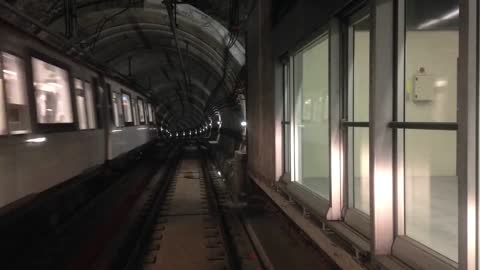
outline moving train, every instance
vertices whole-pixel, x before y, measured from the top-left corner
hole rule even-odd
[[[65,181],[119,157],[153,140],[158,134],[155,116],[155,108],[150,100],[133,87],[112,76],[68,56],[38,39],[16,29],[7,23],[0,21],[0,33],[2,37],[0,45],[0,208],[29,195],[44,191]]]

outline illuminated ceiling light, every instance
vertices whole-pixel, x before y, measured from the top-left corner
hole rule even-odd
[[[220,177],[221,176],[221,172],[219,171],[217,171],[217,173]]]
[[[24,142],[31,143],[41,143],[46,141],[47,140],[46,137],[40,137],[36,138],[28,139]]]
[[[459,13],[459,8],[456,9],[451,11],[438,18],[427,21],[423,23],[418,26],[418,29],[423,30],[421,29],[426,29],[443,22],[449,20],[454,19],[459,17],[460,11]]]
[[[246,127],[247,126],[247,122],[246,121],[242,121],[241,124],[242,127]]]
[[[115,129],[110,132],[114,133],[121,132],[123,131],[119,129]]]

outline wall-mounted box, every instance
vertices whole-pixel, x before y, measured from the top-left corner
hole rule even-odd
[[[433,76],[428,74],[421,73],[415,75],[414,80],[413,95],[413,100],[416,101],[432,101],[434,97],[435,81]]]

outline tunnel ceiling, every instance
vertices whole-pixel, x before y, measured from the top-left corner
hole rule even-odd
[[[154,101],[158,106],[157,115],[173,130],[197,127],[216,111],[231,111],[238,102],[242,77],[241,71],[245,63],[244,26],[254,1],[230,0],[189,0],[173,2],[160,0],[129,1],[113,0],[19,0],[7,2],[16,9],[44,25],[51,31],[65,38],[64,49],[85,55],[104,66],[121,74],[129,81],[140,86]],[[45,34],[40,28],[28,26],[28,30],[41,37]],[[20,19],[7,13],[2,15],[11,21]]]

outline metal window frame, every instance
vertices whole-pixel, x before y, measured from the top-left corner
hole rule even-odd
[[[355,43],[354,30],[354,25],[368,17],[371,21],[370,6],[363,4],[357,7],[354,12],[350,12],[344,16],[342,34],[344,37],[343,50],[344,54],[341,57],[345,67],[343,70],[343,79],[345,87],[340,91],[342,96],[342,117],[340,122],[343,141],[343,170],[344,180],[342,217],[345,223],[367,238],[371,238],[371,224],[369,215],[354,207],[354,133],[356,128],[368,128],[370,131],[370,121],[354,121],[354,56]],[[372,27],[370,27],[370,38],[372,35]],[[369,67],[371,67],[371,60]]]
[[[462,265],[462,257],[461,252],[462,240],[459,241],[459,262],[458,264],[448,259],[444,256],[421,244],[405,234],[405,175],[404,171],[405,145],[405,130],[427,130],[450,131],[457,131],[457,152],[459,152],[462,139],[460,138],[462,127],[461,106],[458,106],[460,110],[457,114],[458,123],[453,122],[405,122],[405,79],[406,53],[405,48],[406,36],[406,13],[405,0],[397,0],[395,3],[395,54],[395,85],[394,102],[393,106],[394,110],[394,114],[393,121],[387,125],[393,130],[393,139],[394,166],[393,170],[394,174],[394,214],[395,218],[394,231],[395,239],[392,248],[392,255],[398,258],[408,264],[415,267],[433,267],[436,269],[476,269],[471,267],[465,268]],[[462,164],[460,155],[457,155],[457,171],[459,182],[459,193],[462,186],[461,179],[461,170],[459,164]],[[463,95],[460,87],[457,87],[458,103],[459,105]],[[459,234],[461,234],[462,216],[459,211]],[[460,64],[457,73],[467,72]],[[460,44],[469,43],[466,39],[460,37]],[[459,194],[460,208],[462,204],[463,196]],[[457,81],[459,86],[461,85],[461,77],[459,76]],[[463,12],[461,12],[461,20],[463,20]],[[465,147],[470,147],[465,143]]]

